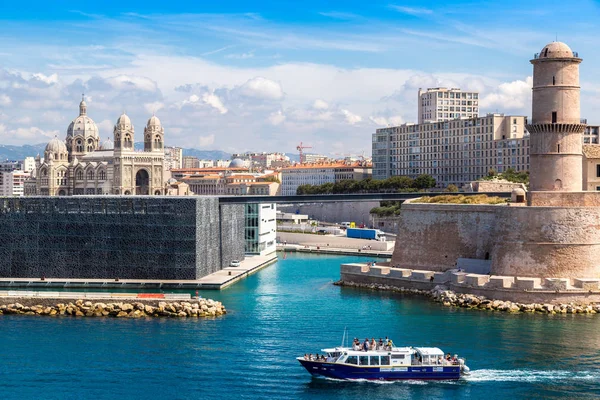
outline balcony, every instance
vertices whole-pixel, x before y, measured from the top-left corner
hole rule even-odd
[[[537,59],[541,58],[540,55],[540,53],[535,53],[534,55],[534,59]],[[572,54],[573,52],[573,57],[575,58],[579,58],[578,53],[578,52],[573,51]]]

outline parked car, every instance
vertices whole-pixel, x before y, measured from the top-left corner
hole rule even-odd
[[[230,267],[239,267],[240,265],[240,261],[238,260],[232,260],[230,263]]]

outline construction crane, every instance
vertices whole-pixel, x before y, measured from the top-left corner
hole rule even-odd
[[[296,148],[299,152],[300,160],[300,164],[303,164],[303,149],[309,149],[313,147],[309,146],[304,146],[302,142],[300,142],[300,143]]]

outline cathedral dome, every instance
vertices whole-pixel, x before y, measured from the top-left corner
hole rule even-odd
[[[574,57],[573,52],[567,44],[561,42],[555,41],[557,42],[552,42],[546,45],[539,54],[539,58],[570,58]]]
[[[238,158],[236,158],[231,161],[229,165],[229,168],[241,168],[245,167],[245,165],[244,161]]]
[[[118,119],[116,123],[117,126],[126,125],[124,126],[129,126],[131,125],[131,121],[129,117],[128,117],[124,112]]]
[[[101,145],[100,149],[103,150],[112,150],[114,149],[114,145],[113,141],[109,138],[108,139],[104,141]]]
[[[63,153],[67,153],[67,149],[65,144],[64,142],[60,140],[55,136],[47,145],[44,152],[51,153],[59,154]]]
[[[159,127],[161,126],[161,122],[158,117],[157,117],[154,115],[148,120],[147,125],[149,127],[153,126],[157,126]]]
[[[87,116],[87,105],[83,99],[80,104],[80,112],[79,116],[72,121],[69,126],[67,130],[67,138],[76,136],[80,135],[86,138],[90,137],[97,138],[99,137],[99,131],[97,126],[91,118]]]

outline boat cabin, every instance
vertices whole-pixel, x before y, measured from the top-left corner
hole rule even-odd
[[[399,348],[395,347],[390,350],[359,351],[344,347],[339,347],[332,349],[322,349],[327,355],[326,362],[339,363],[363,366],[400,366],[423,365],[438,365],[443,363],[444,358],[444,354],[439,348],[425,347],[420,347],[416,348],[410,347],[405,347]]]

